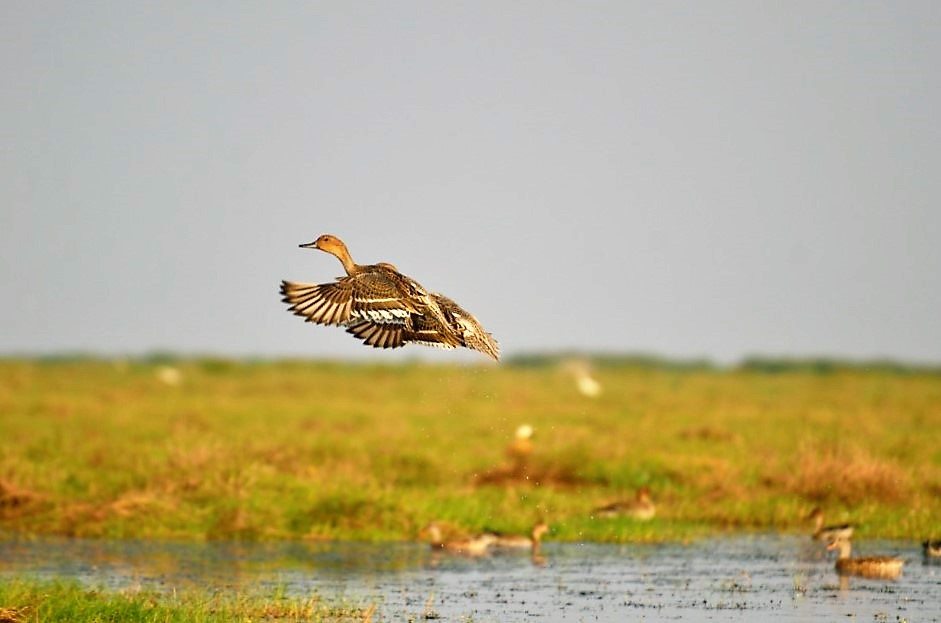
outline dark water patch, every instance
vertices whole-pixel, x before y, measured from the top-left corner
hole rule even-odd
[[[89,585],[123,589],[173,590],[196,587],[217,590],[272,590],[279,587],[288,595],[305,596],[315,592],[328,599],[339,598],[378,605],[377,620],[425,619],[491,621],[620,621],[630,619],[701,621],[726,620],[841,620],[854,615],[858,620],[909,621],[938,621],[941,617],[941,567],[923,564],[919,544],[904,542],[864,542],[858,546],[861,556],[869,552],[899,554],[908,561],[901,579],[891,582],[839,577],[820,546],[800,537],[751,536],[710,540],[690,545],[651,545],[547,544],[540,559],[524,554],[494,555],[480,559],[436,555],[422,544],[306,543],[162,543],[145,541],[41,540],[0,542],[0,582],[3,577],[73,578]]]

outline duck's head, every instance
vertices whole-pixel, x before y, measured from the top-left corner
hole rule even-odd
[[[643,486],[638,489],[636,493],[636,497],[637,501],[646,503],[651,501],[651,493],[648,487]]]
[[[318,249],[335,255],[347,251],[345,244],[336,236],[329,234],[323,234],[312,242],[299,245],[302,248]]]
[[[541,521],[535,525],[532,530],[532,537],[534,541],[539,541],[544,535],[548,533],[550,529],[548,525],[545,522]]]
[[[823,515],[822,509],[818,506],[813,508],[809,514],[807,515],[805,519],[810,520],[815,520],[822,519]]]
[[[838,537],[828,543],[826,547],[827,551],[839,551],[841,558],[849,557],[851,550],[851,544],[850,540],[844,537]]]
[[[436,522],[431,522],[421,531],[420,536],[426,538],[434,544],[443,542],[441,526]]]

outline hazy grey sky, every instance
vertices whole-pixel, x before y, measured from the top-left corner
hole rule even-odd
[[[327,231],[341,236],[358,262],[390,261],[426,286],[453,296],[497,336],[506,352],[567,348],[628,350],[732,360],[748,353],[808,354],[941,360],[941,5],[937,2],[627,2],[219,3],[0,2],[0,262],[0,352],[85,350],[135,354],[153,349],[261,355],[360,356],[371,353],[337,328],[313,327],[286,313],[277,293],[279,280],[327,281],[343,272],[334,257],[296,247]],[[454,356],[413,346],[405,352],[447,361]]]

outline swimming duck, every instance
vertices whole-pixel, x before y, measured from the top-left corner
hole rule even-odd
[[[437,550],[443,550],[451,553],[475,557],[487,554],[489,547],[495,543],[497,537],[491,533],[487,533],[471,537],[449,540],[443,538],[440,526],[435,522],[431,522],[424,531],[428,535],[432,549]]]
[[[851,557],[851,543],[849,538],[840,536],[836,538],[827,545],[827,551],[837,550],[839,554],[835,567],[840,574],[855,575],[872,578],[895,579],[900,575],[904,562],[901,558],[886,556],[879,556],[856,558]]]
[[[923,542],[923,550],[925,557],[941,559],[941,540],[927,540]]]
[[[815,528],[812,537],[817,540],[828,542],[833,541],[838,538],[843,538],[848,539],[852,537],[854,530],[854,526],[848,523],[835,525],[824,526],[824,519],[821,507],[815,507],[807,517],[808,520],[812,519],[815,523]]]
[[[290,304],[289,311],[315,324],[347,326],[347,332],[374,348],[397,348],[411,343],[448,349],[464,347],[480,351],[495,360],[499,360],[499,347],[492,335],[484,330],[475,317],[446,296],[428,291],[414,280],[400,273],[393,264],[385,262],[369,265],[359,265],[353,261],[345,244],[336,236],[325,234],[299,247],[321,250],[337,257],[347,273],[332,283],[312,284],[281,281],[282,301]]]
[[[603,518],[609,518],[619,516],[628,516],[640,520],[650,520],[655,516],[656,510],[655,506],[651,498],[649,489],[646,487],[640,487],[636,494],[635,500],[631,501],[619,501],[594,509],[593,514]]]
[[[497,548],[514,549],[538,549],[541,543],[541,539],[549,530],[549,526],[544,522],[540,521],[533,526],[529,536],[519,535],[506,535],[499,533],[491,533],[495,538],[493,546]]]

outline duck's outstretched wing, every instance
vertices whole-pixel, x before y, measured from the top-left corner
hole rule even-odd
[[[448,326],[442,324],[438,317],[428,314],[411,317],[409,325],[404,333],[404,338],[407,342],[439,348],[452,349],[462,345],[459,339]]]
[[[305,318],[307,322],[312,322],[325,325],[338,325],[347,323],[351,316],[353,302],[352,285],[348,280],[341,280],[335,283],[321,284],[311,284],[282,281],[280,291],[283,297],[282,301],[290,305],[288,309],[296,315]]]
[[[366,345],[376,348],[397,348],[405,345],[403,324],[378,323],[367,320],[358,320],[351,323],[347,329],[348,333],[361,340]]]
[[[338,278],[336,282],[321,284],[311,284],[282,281],[281,287],[282,301],[290,305],[289,311],[311,322],[324,325],[341,325],[365,319],[378,324],[404,324],[411,313],[415,312],[415,306],[404,296],[396,282],[380,271]]]
[[[438,305],[451,328],[461,341],[461,345],[483,353],[498,361],[500,355],[499,344],[490,333],[486,332],[474,316],[462,308],[451,299],[438,293],[433,293],[432,296]]]
[[[452,333],[444,329],[441,325],[430,318],[422,315],[412,315],[405,324],[399,324],[379,323],[368,320],[359,320],[351,323],[346,331],[367,345],[377,348],[397,348],[409,343],[447,349],[453,349],[461,345]]]

